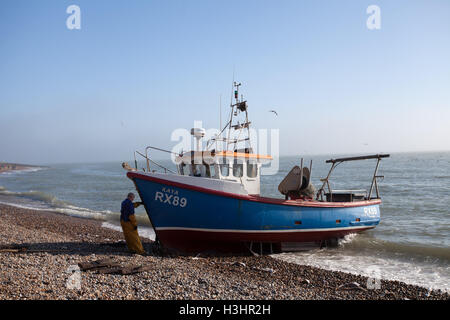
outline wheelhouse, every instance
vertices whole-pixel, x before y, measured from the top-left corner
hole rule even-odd
[[[262,165],[273,159],[271,156],[237,151],[233,152],[229,151],[221,151],[217,152],[213,151],[191,151],[176,157],[175,161],[177,166],[178,174],[188,176],[223,180],[237,182],[243,185],[248,194],[260,195],[260,174]]]

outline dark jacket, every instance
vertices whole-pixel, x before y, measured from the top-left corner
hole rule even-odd
[[[130,221],[129,216],[135,214],[134,205],[132,201],[127,198],[127,199],[124,200],[121,205],[121,214],[120,219],[126,222]]]

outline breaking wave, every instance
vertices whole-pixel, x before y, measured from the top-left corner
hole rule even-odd
[[[93,210],[86,208],[75,206],[68,202],[59,199],[55,196],[44,192],[31,190],[23,192],[16,192],[10,191],[3,187],[0,187],[0,198],[0,203],[26,209],[55,212],[78,217],[89,218],[100,220],[105,220],[110,215],[114,213],[108,210]]]
[[[109,210],[97,210],[76,206],[66,201],[60,200],[56,196],[39,191],[13,192],[8,190],[2,186],[0,186],[0,203],[26,209],[44,211],[49,211],[68,215],[77,217],[88,218],[97,220],[114,222],[120,220],[120,212],[116,212]],[[152,227],[146,214],[136,213],[136,218],[139,224],[147,227],[151,229]]]
[[[68,203],[58,199],[54,196],[40,191],[35,191],[33,190],[25,192],[14,192],[6,190],[4,187],[0,187],[0,194],[3,195],[26,198],[29,199],[43,202],[51,206],[62,206],[69,205]]]
[[[45,167],[31,167],[27,168],[18,170],[12,170],[8,171],[0,172],[0,175],[8,176],[13,175],[18,175],[26,173],[35,172],[46,169]]]
[[[447,260],[450,264],[450,251],[447,247],[426,246],[415,243],[409,243],[393,242],[356,234],[351,234],[339,241],[339,248],[343,250],[349,250],[362,252],[363,251],[369,251],[378,252],[378,254],[387,253],[399,255],[423,257],[442,259]]]
[[[400,281],[434,290],[438,289],[450,293],[450,287],[448,275],[450,270],[450,253],[448,248],[427,247],[419,245],[395,243],[369,237],[363,235],[351,234],[340,240],[336,248],[315,249],[307,251],[276,254],[272,257],[293,263],[312,266],[333,271],[339,271],[371,277],[375,269],[381,279]]]

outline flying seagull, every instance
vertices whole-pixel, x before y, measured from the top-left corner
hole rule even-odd
[[[277,117],[278,115],[278,113],[274,110],[269,110],[269,112],[273,112]]]

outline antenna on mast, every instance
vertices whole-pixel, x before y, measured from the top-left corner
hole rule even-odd
[[[218,144],[219,136],[221,139],[222,135],[222,113],[221,102],[222,94],[220,94],[219,101],[219,130],[221,130],[217,136],[216,137],[216,150],[218,150]]]

